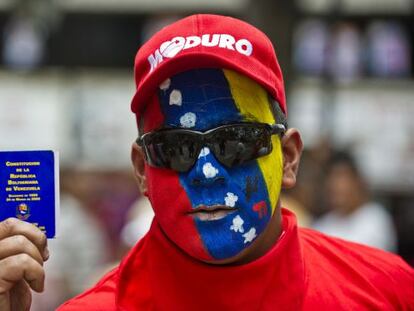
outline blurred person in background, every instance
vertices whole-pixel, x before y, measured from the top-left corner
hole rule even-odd
[[[392,218],[384,206],[371,200],[368,186],[360,172],[354,159],[349,153],[341,151],[333,153],[327,164],[326,177],[324,184],[326,205],[328,212],[314,222],[312,227],[327,234],[394,252],[396,251],[397,241],[396,234]]]
[[[95,265],[92,270],[91,268],[86,279],[89,286],[99,281],[103,274],[117,267],[121,258],[125,256],[136,243],[143,238],[150,228],[154,215],[151,205],[147,197],[141,195],[130,207],[127,214],[125,223],[121,231],[115,258],[102,264],[102,260],[96,262],[101,265]],[[77,291],[73,296],[78,294],[87,288],[83,287],[81,291]],[[67,299],[59,301],[62,302]]]
[[[150,228],[151,223],[154,216],[154,213],[151,207],[151,204],[146,196],[141,196],[133,203],[128,213],[126,218],[126,222],[121,232],[121,240],[127,249],[129,249],[135,245],[141,238],[143,238]]]
[[[328,139],[322,137],[313,148],[304,149],[301,156],[301,168],[298,173],[296,183],[294,188],[286,190],[282,192],[282,203],[296,214],[299,226],[311,228],[314,218],[323,213],[322,209],[324,208],[321,202],[324,194],[320,186],[324,179],[322,167],[324,167],[332,151],[332,147]]]
[[[13,8],[13,12],[4,29],[2,50],[3,64],[11,69],[27,71],[39,68],[43,61],[46,55],[46,44],[50,35],[58,26],[60,22],[60,12],[54,0],[38,0],[20,1],[10,1]]]
[[[156,34],[138,51],[135,61],[136,92],[132,104],[139,128],[139,138],[132,146],[131,157],[139,187],[150,200],[155,216],[149,231],[113,271],[108,273],[92,288],[62,305],[58,310],[276,310],[394,310],[410,310],[414,304],[414,271],[397,255],[330,237],[313,230],[298,228],[295,215],[280,205],[280,190],[294,187],[303,144],[298,129],[287,128],[286,115],[287,111],[283,78],[273,47],[267,36],[251,25],[230,17],[203,14],[190,16],[166,27]],[[0,309],[27,308],[30,304],[29,286],[38,292],[43,289],[44,271],[41,265],[49,256],[44,235],[34,226],[12,218],[0,223],[0,241],[3,251],[0,258]],[[22,235],[19,243],[13,238]]]

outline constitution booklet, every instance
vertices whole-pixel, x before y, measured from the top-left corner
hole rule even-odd
[[[40,151],[0,151],[0,221],[11,217],[15,217],[34,224],[45,233],[48,238],[54,238],[56,235],[59,210],[59,161],[57,152],[49,150],[44,150]]]

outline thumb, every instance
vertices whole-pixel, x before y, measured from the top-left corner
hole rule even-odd
[[[22,280],[16,284],[10,292],[10,301],[11,311],[29,311],[30,309],[32,299],[31,296],[31,291],[29,286],[26,281]]]
[[[5,292],[5,293],[0,294],[0,310],[9,311],[11,311],[10,296],[9,292]]]

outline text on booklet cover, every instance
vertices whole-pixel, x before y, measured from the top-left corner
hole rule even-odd
[[[34,224],[40,229],[45,232],[47,237],[51,238],[55,237],[56,231],[56,214],[58,206],[58,160],[56,154],[52,151],[0,151],[0,221],[11,217],[15,217]]]

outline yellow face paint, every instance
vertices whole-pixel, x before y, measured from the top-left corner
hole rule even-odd
[[[246,119],[246,121],[258,122],[272,124],[276,123],[275,119],[271,111],[267,92],[258,84],[250,79],[233,71],[227,70],[223,70],[230,87],[235,103],[239,110]],[[272,210],[272,215],[275,210],[280,193],[283,171],[283,157],[280,138],[273,134],[272,139],[273,151],[268,155],[257,159],[260,169],[262,173],[268,190],[269,198]]]

